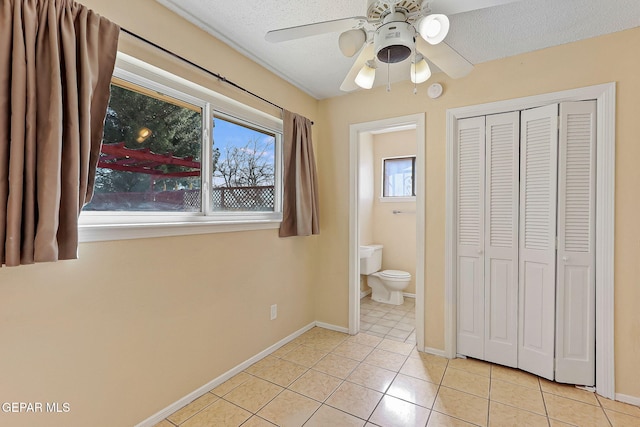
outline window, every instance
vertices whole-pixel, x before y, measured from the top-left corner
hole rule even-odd
[[[102,149],[99,159],[93,199],[83,209],[80,219],[80,241],[104,240],[268,228],[277,228],[282,218],[281,205],[281,168],[282,121],[130,57],[119,52],[111,88],[111,96],[107,113]]]
[[[93,198],[84,211],[147,211],[200,212],[201,197],[202,108],[167,96],[152,92],[142,87],[115,78],[111,86],[111,96],[105,122],[103,143],[97,171]]]
[[[271,132],[248,126],[226,117],[218,115],[214,118],[213,166],[213,174],[211,198],[211,210],[218,212],[251,211],[260,211],[273,212],[275,208],[276,135]]]
[[[405,157],[387,158],[383,159],[383,173],[382,198],[408,198],[415,197],[415,156]]]

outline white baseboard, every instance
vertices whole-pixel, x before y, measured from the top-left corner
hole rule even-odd
[[[348,331],[347,329],[317,322],[313,322],[279,341],[266,349],[221,375],[213,380],[187,395],[138,424],[134,427],[152,427],[181,408],[208,392],[212,390],[232,377],[258,361],[272,353],[284,345],[316,326],[343,332]]]
[[[446,359],[446,352],[443,350],[427,347],[425,347],[424,352],[430,354],[438,356],[445,357]]]
[[[640,406],[640,397],[631,396],[623,394],[617,393],[615,395],[615,400],[625,403],[631,404],[636,406]]]
[[[330,330],[348,334],[350,329],[346,328],[337,326],[334,325],[321,322],[315,322],[315,326]]]
[[[403,296],[406,298],[411,298],[415,299],[416,298],[416,294],[414,293],[403,293]]]

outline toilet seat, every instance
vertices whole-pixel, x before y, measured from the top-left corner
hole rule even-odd
[[[380,276],[391,279],[409,279],[411,278],[411,274],[407,272],[398,270],[385,270],[381,272],[380,271]]]

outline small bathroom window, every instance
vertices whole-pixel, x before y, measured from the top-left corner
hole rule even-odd
[[[404,157],[383,158],[383,169],[382,198],[412,198],[416,196],[415,183],[415,166],[416,156],[408,156]]]

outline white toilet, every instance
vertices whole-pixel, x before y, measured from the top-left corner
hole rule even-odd
[[[360,247],[360,275],[367,275],[367,280],[368,284],[372,289],[372,299],[378,302],[396,305],[400,305],[404,303],[403,291],[409,285],[411,278],[411,274],[405,271],[393,270],[388,270],[380,271],[382,263],[382,245],[364,245]]]

